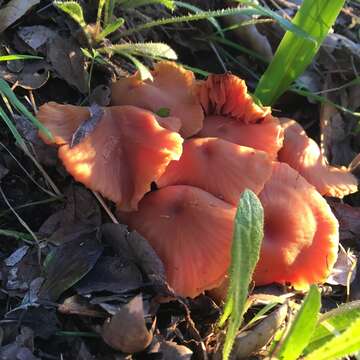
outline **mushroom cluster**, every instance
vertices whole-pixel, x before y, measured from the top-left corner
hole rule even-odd
[[[260,258],[253,278],[257,286],[272,283],[288,284],[297,289],[306,289],[310,284],[325,282],[337,258],[338,244],[338,223],[323,195],[341,197],[357,191],[357,179],[345,169],[329,166],[321,154],[318,145],[308,137],[300,125],[293,120],[273,117],[270,108],[257,105],[248,92],[244,81],[231,74],[213,75],[202,81],[196,80],[193,73],[171,62],[161,62],[155,65],[152,82],[141,80],[139,73],[113,83],[111,106],[104,108],[100,122],[75,146],[71,141],[74,134],[90,116],[86,107],[48,103],[40,107],[38,118],[53,134],[52,144],[58,147],[58,155],[68,172],[78,181],[116,203],[118,217],[133,230],[137,231],[148,240],[164,263],[168,281],[178,295],[194,297],[205,291],[219,287],[224,281],[230,262],[230,252],[236,208],[243,190],[249,188],[258,195],[264,208],[265,226]],[[43,140],[50,143],[43,133],[39,133]],[[167,117],[158,116],[164,109]]]

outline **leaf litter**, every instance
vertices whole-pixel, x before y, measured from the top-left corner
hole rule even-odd
[[[61,201],[39,208],[42,220],[35,229],[41,241],[41,256],[40,263],[35,247],[18,240],[9,246],[9,237],[0,237],[0,256],[2,260],[0,301],[2,305],[0,357],[6,359],[23,359],[56,358],[61,352],[65,359],[207,359],[217,348],[216,325],[221,309],[208,295],[202,295],[193,300],[178,299],[166,282],[164,267],[159,258],[144,238],[122,225],[106,223],[107,219],[93,195],[79,185],[74,185],[63,169],[54,159],[54,152],[48,149],[39,158],[54,178],[65,196]],[[0,11],[0,32],[10,27],[5,33],[8,47],[12,53],[28,53],[42,56],[43,60],[22,61],[16,64],[0,64],[1,76],[22,89],[18,93],[20,97],[34,89],[35,106],[62,96],[68,103],[108,105],[110,97],[109,79],[116,74],[127,72],[132,66],[120,61],[112,67],[94,63],[90,90],[88,84],[91,62],[83,56],[80,47],[85,43],[79,37],[72,22],[33,1],[10,0]],[[329,35],[315,62],[305,74],[305,85],[313,91],[323,91],[329,100],[354,111],[359,109],[358,85],[350,86],[333,94],[327,90],[340,88],[350,80],[359,64],[359,51],[354,32],[348,29],[349,16],[342,16],[335,33]],[[319,110],[313,101],[301,107],[304,100],[287,96],[280,100],[282,110],[303,119],[308,132],[320,142],[322,135],[323,147],[330,163],[348,165],[359,150],[359,136],[354,134],[357,119],[323,103],[321,131],[313,119],[313,114]],[[268,287],[255,290],[251,296],[257,297],[245,317],[245,324],[255,316],[257,310],[272,301],[286,304],[274,309],[262,320],[238,335],[235,342],[235,353],[238,358],[247,358],[254,354],[261,354],[274,333],[284,321],[287,303],[299,298],[284,288]],[[210,71],[223,72],[220,62],[213,61],[213,47],[209,46],[206,37],[212,34],[212,27],[204,22],[199,28],[190,24],[180,24],[134,35],[133,41],[145,40],[175,42],[180,58],[194,66]],[[343,244],[359,251],[359,199],[354,196],[344,202],[330,202],[340,224],[340,234]],[[264,64],[216,43],[216,48],[227,68],[248,80],[250,86],[254,85],[254,75],[263,73]],[[250,25],[247,30],[252,32],[251,47],[267,56],[275,49],[274,32],[282,33],[275,24]],[[127,22],[136,24],[168,15],[168,11],[158,5],[121,12]],[[349,270],[348,257],[339,266],[341,279],[336,279],[332,292],[323,296],[334,306],[345,298],[344,283]],[[19,181],[26,182],[1,158],[0,175],[3,183],[10,188],[10,181],[15,174]],[[28,129],[18,117],[16,124],[25,138],[38,151],[36,130]],[[351,284],[350,299],[359,298],[359,270]],[[0,216],[0,227],[20,230],[9,217]],[[229,37],[234,41],[245,36],[246,28],[241,27]],[[19,191],[21,196],[36,202],[33,192]],[[96,5],[89,5],[85,15],[90,18],[96,11]],[[20,213],[31,223],[34,211]],[[33,20],[16,22],[26,13],[33,16]],[[281,9],[291,16],[295,10],[291,7]],[[15,207],[20,204],[10,191],[10,197]],[[114,349],[130,353],[140,351],[141,354],[123,355]],[[224,5],[219,1],[212,1],[212,8]],[[205,7],[201,2],[191,1],[197,7]],[[10,150],[18,154],[18,150],[10,143]],[[8,35],[12,30],[16,33],[12,40]],[[106,348],[100,337],[112,346]],[[17,13],[10,9],[16,5]],[[43,338],[48,341],[44,347]],[[252,74],[246,67],[253,69]]]

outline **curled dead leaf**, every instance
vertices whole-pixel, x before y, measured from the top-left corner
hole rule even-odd
[[[118,313],[104,323],[102,330],[102,337],[105,342],[114,349],[119,350],[125,353],[134,353],[142,351],[150,345],[153,337],[152,333],[148,331],[145,322],[142,295],[140,294],[132,299],[129,303],[123,306]]]
[[[231,357],[232,360],[237,360],[244,359],[248,358],[251,354],[255,353],[262,349],[272,338],[283,323],[284,322],[288,312],[288,304],[283,304],[269,315],[256,326],[252,329],[241,333],[236,337]]]
[[[6,6],[1,9],[0,14],[0,33],[2,32],[11,25],[24,15],[27,11],[31,9],[32,7],[40,2],[40,0],[11,0]]]

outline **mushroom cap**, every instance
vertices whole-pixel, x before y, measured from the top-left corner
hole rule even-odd
[[[184,138],[189,137],[197,133],[202,127],[204,115],[202,108],[195,94],[195,79],[194,74],[190,71],[185,69],[174,62],[163,61],[156,64],[152,73],[153,77],[153,83],[150,80],[142,81],[139,73],[129,77],[120,79],[112,85],[112,105],[132,105],[156,112],[162,108],[168,108],[170,111],[170,115],[179,118],[182,124],[180,133]]]
[[[70,142],[72,136],[81,123],[87,119],[90,115],[88,107],[83,107],[71,105],[65,105],[54,102],[48,102],[41,106],[37,115],[37,117],[42,124],[49,129],[53,136],[53,142],[43,132],[39,131],[40,138],[47,144],[62,145]]]
[[[245,188],[249,188],[257,194],[262,190],[266,181],[270,178],[272,170],[272,163],[268,155],[264,152],[242,146],[217,138],[199,138],[185,141],[182,155],[179,161],[172,161],[167,168],[165,172],[156,183],[160,188],[171,185],[189,185],[198,187],[231,204],[237,207],[241,194]]]
[[[58,155],[67,170],[75,179],[90,189],[97,191],[107,198],[119,204],[119,208],[125,211],[136,210],[138,202],[151,187],[151,183],[159,178],[163,173],[171,160],[177,160],[181,157],[183,140],[179,134],[171,131],[160,126],[155,117],[151,112],[131,106],[104,107],[104,114],[94,130],[78,144],[72,147],[67,144],[76,128],[73,124],[78,122],[80,115],[76,114],[73,119],[74,107],[71,107],[72,112],[64,111],[64,106],[48,104],[46,112],[40,119],[45,118],[47,125],[55,137],[67,141],[58,149]],[[79,114],[84,114],[84,108],[78,107]],[[54,118],[48,118],[46,114],[52,114]],[[169,122],[174,125],[176,120]],[[50,121],[55,118],[55,123]],[[66,126],[67,122],[71,126]]]
[[[186,297],[195,297],[205,290],[217,287],[223,279],[230,263],[230,250],[233,232],[233,226],[236,208],[206,192],[195,187],[178,185],[166,187],[154,192],[147,194],[139,204],[139,210],[131,213],[119,213],[120,218],[126,222],[132,230],[136,230],[148,240],[164,264],[168,282],[177,294]]]
[[[228,117],[216,115],[206,116],[203,128],[197,136],[202,137],[218,137],[239,145],[250,147],[267,152],[272,159],[276,159],[277,154],[283,143],[283,131],[278,119],[270,115],[266,116],[258,123],[254,123],[246,124],[237,120],[232,119]]]
[[[324,198],[300,174],[285,163],[274,163],[272,176],[266,184],[259,197],[264,208],[265,223],[264,234],[260,256],[254,275],[255,285],[263,285],[275,282],[283,284],[289,283],[299,290],[307,289],[310,284],[325,282],[333,267],[337,258],[339,237],[338,228],[338,222]]]
[[[263,107],[256,104],[248,92],[245,81],[234,75],[227,73],[219,75],[212,74],[204,81],[199,81],[197,88],[198,97],[206,115],[220,115],[227,116],[246,124],[257,123],[266,116],[271,114],[271,107]]]
[[[337,167],[328,165],[326,159],[321,153],[320,149],[316,142],[307,136],[303,128],[295,120],[282,118],[281,122],[284,129],[284,142],[283,147],[278,153],[279,160],[288,164],[297,171],[323,195],[337,197],[341,198],[358,190],[358,182],[355,176],[345,167]]]

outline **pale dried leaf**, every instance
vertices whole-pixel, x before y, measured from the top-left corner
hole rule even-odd
[[[102,335],[103,339],[108,345],[117,350],[119,350],[125,353],[134,353],[142,351],[147,347],[148,347],[152,340],[152,334],[147,329],[144,318],[144,312],[142,296],[140,294],[134,298],[127,304],[123,306],[117,314],[104,323],[102,330]]]
[[[5,7],[0,10],[0,33],[4,31],[8,27],[10,26],[25,14],[29,10],[34,6],[40,2],[40,0],[11,0]]]

